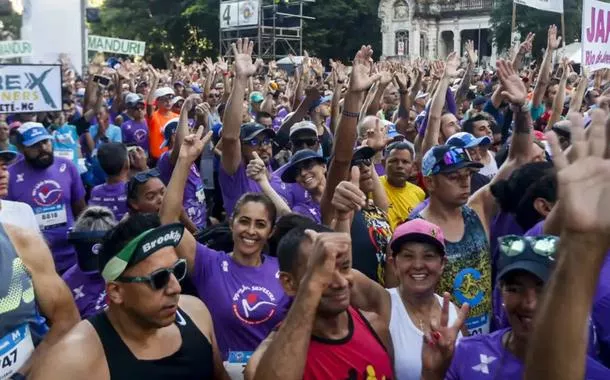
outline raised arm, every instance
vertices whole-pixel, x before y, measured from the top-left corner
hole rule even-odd
[[[577,87],[576,91],[574,92],[570,102],[570,107],[568,113],[573,112],[580,112],[580,111],[584,97],[584,95],[588,85],[588,78],[589,70],[585,67],[581,67],[581,73],[580,80]]]
[[[532,107],[539,107],[542,102],[547,86],[550,81],[550,76],[552,65],[553,51],[558,48],[559,44],[561,41],[561,37],[557,37],[557,28],[555,25],[551,25],[548,30],[547,41],[547,47],[539,73],[532,98]]]
[[[561,63],[563,69],[561,78],[559,84],[557,93],[554,98],[552,108],[552,112],[550,117],[547,123],[546,130],[550,130],[555,123],[561,119],[562,114],[564,105],[565,93],[566,86],[568,77],[571,72],[569,64],[567,57],[563,57]]]
[[[513,59],[512,64],[514,70],[519,71],[521,67],[523,59],[527,53],[531,52],[533,40],[536,34],[529,32],[525,40],[519,46],[519,48]]]
[[[567,380],[584,378],[587,353],[587,339],[585,333],[602,265],[610,247],[610,221],[606,207],[610,200],[610,161],[605,157],[609,142],[605,124],[595,122],[589,127],[591,131],[587,140],[582,125],[571,125],[571,137],[576,160],[570,165],[566,155],[561,149],[554,133],[549,133],[549,141],[553,153],[554,163],[558,170],[558,203],[555,207],[561,223],[561,231],[557,265],[546,287],[546,293],[538,310],[526,360],[524,380],[542,379]]]
[[[228,175],[233,175],[238,169],[242,159],[241,149],[240,132],[242,117],[243,104],[247,83],[249,78],[256,73],[257,68],[252,61],[253,42],[247,39],[238,39],[237,42],[232,44],[235,57],[234,67],[236,76],[233,82],[233,88],[224,114],[223,135],[222,133],[223,146],[221,158],[221,164],[223,168]]]
[[[185,137],[185,136],[189,134],[188,121],[188,115],[191,110],[201,102],[201,97],[197,94],[192,94],[185,100],[181,109],[178,126],[176,130],[174,146],[170,155],[170,161],[173,167],[175,166],[178,159],[179,152]]]
[[[154,111],[154,104],[155,100],[154,95],[158,87],[160,79],[160,74],[156,71],[152,65],[148,65],[148,68],[151,73],[152,77],[152,81],[151,85],[146,101],[146,114],[147,118],[151,118]]]
[[[467,67],[459,87],[458,88],[455,95],[455,102],[459,105],[465,100],[469,89],[473,71],[476,64],[478,60],[478,51],[474,49],[474,43],[472,40],[468,40],[465,45],[466,54],[468,62]]]
[[[276,207],[278,213],[278,217],[288,214],[292,212],[285,200],[273,189],[269,182],[267,169],[263,160],[259,157],[257,152],[253,152],[254,159],[249,162],[246,171],[247,176],[258,183],[264,194],[270,198]]]

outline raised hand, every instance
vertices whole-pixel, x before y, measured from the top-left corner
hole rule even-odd
[[[548,30],[547,39],[547,48],[551,50],[554,50],[558,48],[560,43],[561,43],[562,38],[561,36],[557,37],[557,26],[555,25],[551,25]]]
[[[396,71],[394,74],[394,78],[395,78],[400,90],[407,90],[409,81],[407,74],[406,74],[402,71]]]
[[[524,55],[530,52],[531,52],[533,44],[533,40],[535,36],[535,33],[534,33],[529,32],[525,40],[519,45],[519,48],[518,53],[522,55]]]
[[[264,162],[259,156],[256,151],[252,153],[254,157],[248,164],[246,168],[246,175],[251,179],[259,183],[264,181],[268,181],[267,170]]]
[[[131,150],[128,155],[129,159],[130,168],[138,172],[140,171],[144,171],[148,169],[147,162],[148,157],[145,150],[138,145],[135,149]]]
[[[183,159],[188,162],[193,163],[201,154],[204,148],[210,141],[212,137],[212,131],[208,131],[204,136],[204,127],[200,126],[195,134],[192,134],[185,137],[179,153],[179,159]]]
[[[320,291],[324,291],[332,282],[336,266],[337,258],[342,256],[351,254],[351,238],[348,234],[335,232],[327,233],[320,233],[310,230],[304,231],[313,243],[313,250],[308,260],[307,265],[306,273],[302,281],[307,282]]]
[[[195,109],[197,115],[204,116],[207,118],[211,113],[211,107],[207,102],[203,102],[203,103],[198,104]]]
[[[232,43],[232,47],[234,55],[234,66],[235,72],[237,77],[243,79],[247,79],[255,74],[258,68],[252,61],[253,41],[251,41],[247,38],[243,39],[238,39],[236,43]]]
[[[338,184],[333,195],[332,204],[336,211],[338,220],[345,220],[351,217],[351,213],[357,210],[360,210],[366,206],[366,195],[359,189],[360,175],[359,167],[353,166],[351,172],[351,176],[350,181],[343,181]]]
[[[458,69],[460,65],[460,60],[459,56],[456,52],[452,52],[447,57],[444,71],[445,75],[449,76],[450,78],[454,78],[458,76]]]
[[[183,104],[183,109],[185,109],[188,111],[192,110],[195,107],[202,102],[201,96],[198,94],[192,94],[186,98]]]
[[[466,54],[468,59],[469,63],[474,66],[477,63],[478,59],[478,51],[474,49],[474,43],[472,40],[468,40],[465,45]]]
[[[371,75],[373,49],[369,46],[362,46],[360,50],[357,53],[353,61],[352,70],[349,86],[349,92],[359,93],[368,91],[372,84],[380,78],[381,74],[377,74]]]
[[[223,57],[219,56],[216,65],[215,65],[217,72],[223,74],[227,73],[229,69],[228,64],[228,63]]]
[[[500,93],[511,102],[514,106],[521,106],[525,104],[527,95],[527,91],[523,82],[514,69],[511,63],[500,59],[497,62],[497,73],[504,90]]]
[[[440,79],[442,75],[445,70],[445,63],[442,61],[435,61],[431,63],[431,74],[434,78],[439,79]]]
[[[570,113],[568,117],[571,123],[571,135],[573,162],[569,163],[567,156],[561,149],[556,135],[550,131],[548,135],[548,140],[552,150],[553,162],[558,171],[557,179],[558,185],[558,213],[563,230],[569,232],[582,233],[606,238],[610,237],[610,215],[607,211],[607,206],[610,201],[610,161],[608,157],[608,150],[610,135],[607,131],[608,123],[606,111],[597,109],[591,113],[591,124],[588,128],[589,135],[585,138],[584,121],[580,113]]]
[[[431,320],[431,331],[424,334],[424,343],[422,349],[422,372],[435,374],[437,378],[444,378],[445,374],[451,363],[455,348],[455,344],[459,333],[463,326],[468,314],[470,308],[468,304],[464,303],[458,312],[457,318],[452,326],[448,326],[449,317],[450,299],[449,293],[445,292],[443,295],[443,303],[440,321]]]

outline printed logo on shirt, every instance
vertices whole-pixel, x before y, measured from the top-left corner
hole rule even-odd
[[[18,173],[17,176],[16,183],[19,183],[24,181],[24,173]]]
[[[96,311],[103,309],[106,309],[107,305],[106,298],[107,294],[105,290],[103,290],[98,297],[96,301],[95,308]]]
[[[91,250],[93,254],[98,255],[100,251],[102,245],[101,243],[97,243],[92,246]]]
[[[221,265],[223,272],[228,272],[228,262],[225,260],[224,260]]]
[[[373,365],[367,365],[365,371],[359,376],[357,369],[353,368],[349,370],[347,380],[356,380],[360,379],[373,380],[391,380],[391,378],[384,375],[379,374],[379,377]]]
[[[148,135],[146,131],[142,129],[139,129],[134,132],[134,137],[137,142],[141,142],[145,140],[148,136]]]
[[[59,170],[61,173],[65,172],[65,171],[67,167],[65,163],[61,165],[59,169]]]
[[[74,294],[74,299],[75,301],[85,296],[85,294],[83,291],[84,285],[80,285],[82,286],[72,289],[72,290]]]
[[[480,372],[484,374],[489,374],[489,366],[487,366],[497,359],[495,357],[482,354],[480,354],[480,363],[472,367],[473,371]]]
[[[272,318],[276,312],[276,296],[269,290],[262,286],[248,286],[242,285],[242,287],[236,291],[232,298],[233,304],[233,310],[236,317],[243,322],[247,324],[254,325],[260,324],[265,322]]]
[[[32,192],[33,201],[39,206],[49,206],[57,204],[61,200],[62,196],[62,189],[58,182],[51,180],[44,180],[36,184]]]

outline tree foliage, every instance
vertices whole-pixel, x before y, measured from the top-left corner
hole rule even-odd
[[[106,0],[100,12],[101,23],[90,24],[92,34],[145,41],[147,45],[147,59],[162,66],[169,64],[170,57],[181,57],[187,62],[205,57],[219,55],[219,0]],[[348,59],[363,44],[371,44],[379,54],[381,47],[380,23],[377,17],[378,0],[320,0],[304,7],[304,14],[317,19],[304,22],[304,48],[312,54],[327,58]]]
[[[529,31],[536,34],[533,45],[532,54],[536,59],[542,56],[542,52],[546,47],[546,40],[548,27],[553,24],[561,29],[561,15],[558,13],[543,11],[521,5],[517,5],[516,18],[516,23],[517,29],[521,35],[523,40]],[[499,53],[510,47],[511,28],[512,18],[512,8],[513,0],[495,0],[494,8],[491,17],[492,30],[494,31],[494,43],[497,45]],[[559,31],[560,35],[565,39],[565,43],[568,44],[580,39],[581,30],[582,0],[564,0],[564,7],[565,31]]]

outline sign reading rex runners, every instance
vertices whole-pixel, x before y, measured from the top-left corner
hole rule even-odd
[[[146,43],[141,41],[126,40],[122,39],[90,35],[88,37],[88,50],[92,51],[103,52],[133,56],[144,56]]]
[[[4,65],[0,66],[0,113],[21,113],[59,111],[62,109],[61,76],[61,65],[25,65]]]

